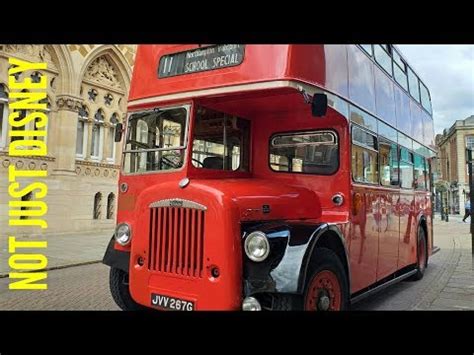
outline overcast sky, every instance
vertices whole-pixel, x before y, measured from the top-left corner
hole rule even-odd
[[[443,128],[448,128],[453,124],[455,120],[462,119],[474,114],[474,45],[398,45],[398,46],[408,61],[419,75],[430,91],[432,100],[434,119],[435,133],[442,133]]]

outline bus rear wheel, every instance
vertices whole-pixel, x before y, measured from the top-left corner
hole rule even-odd
[[[416,281],[422,279],[427,265],[427,247],[426,236],[424,228],[420,225],[418,228],[417,241],[417,258],[416,273],[408,280]]]
[[[109,279],[109,284],[111,293],[113,298],[115,302],[122,310],[127,311],[132,311],[145,310],[146,308],[140,305],[133,300],[130,293],[129,288],[129,274],[126,272],[117,268],[112,267],[110,270]]]
[[[343,266],[337,255],[332,251],[326,248],[318,248],[313,256],[313,262],[308,273],[309,276],[306,283],[304,298],[304,309],[314,311],[334,311],[347,310],[349,306],[349,294],[347,276]]]

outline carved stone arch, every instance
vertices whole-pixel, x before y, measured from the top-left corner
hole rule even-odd
[[[107,117],[107,121],[112,124],[122,123],[123,121],[123,120],[120,113],[118,111],[114,111]],[[114,116],[117,121],[118,122],[113,122],[114,120]]]
[[[92,116],[93,119],[94,113],[93,111],[92,113],[93,108],[91,106],[87,101],[83,100],[84,101],[81,101],[80,105],[85,107],[87,112],[88,112],[88,117],[90,120]]]
[[[55,111],[57,110],[57,106],[54,98],[55,96],[55,95],[51,90],[47,90],[47,95],[46,99],[47,101],[50,105],[50,111]]]
[[[3,86],[4,91],[7,93],[9,93],[8,83],[5,81],[0,80],[0,87]]]
[[[55,65],[59,73],[59,81],[55,95],[74,95],[78,94],[74,91],[74,85],[76,81],[72,59],[69,51],[66,45],[46,45],[45,48],[50,54]]]
[[[80,92],[80,87],[87,74],[90,69],[91,65],[107,65],[100,59],[105,59],[116,71],[117,79],[120,83],[121,89],[126,95],[130,84],[131,73],[131,69],[125,57],[116,45],[103,45],[94,49],[88,54],[79,74],[80,79],[76,83],[76,91]],[[105,78],[106,82],[107,78]]]

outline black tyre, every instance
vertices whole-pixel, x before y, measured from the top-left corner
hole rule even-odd
[[[297,295],[289,294],[272,294],[272,310],[277,311],[291,311],[302,310],[301,301],[301,296]]]
[[[129,277],[128,273],[122,270],[113,267],[110,269],[109,280],[110,290],[113,298],[115,302],[122,310],[127,311],[134,311],[145,310],[146,308],[140,305],[133,300],[130,294],[129,287]]]
[[[424,228],[420,225],[418,228],[417,239],[417,260],[416,273],[407,280],[416,281],[422,279],[424,275],[425,270],[427,266],[428,260],[427,246],[426,235]]]
[[[349,285],[347,276],[343,265],[340,259],[332,250],[325,248],[317,248],[312,257],[311,264],[309,268],[305,285],[304,300],[303,306],[305,310],[333,311],[349,309]]]

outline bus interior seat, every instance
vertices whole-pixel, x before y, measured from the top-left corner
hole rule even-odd
[[[326,145],[321,145],[315,150],[314,154],[314,158],[310,160],[305,160],[303,164],[303,172],[307,173],[320,174],[330,174],[334,172],[337,168],[338,162],[338,149],[337,145],[330,146]]]
[[[223,158],[221,157],[206,157],[203,161],[203,168],[211,169],[215,169],[222,170],[223,168]]]

